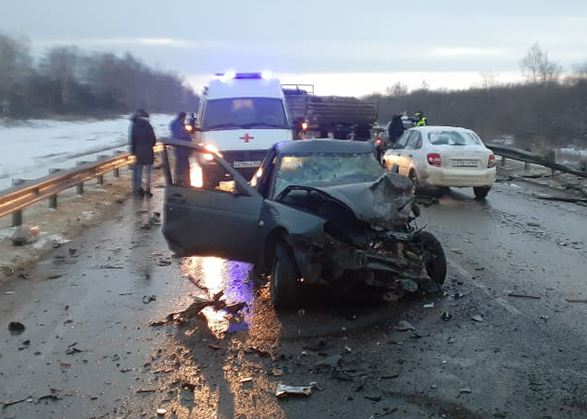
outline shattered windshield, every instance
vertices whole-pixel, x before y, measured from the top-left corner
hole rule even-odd
[[[381,176],[384,170],[372,153],[362,153],[358,154],[321,154],[286,156],[281,157],[276,175],[273,196],[278,196],[288,185],[307,185],[355,183],[375,181]]]
[[[206,130],[225,129],[277,128],[284,129],[288,129],[288,124],[282,99],[274,98],[256,98],[233,98],[209,100],[206,104],[202,121],[202,129]]]
[[[478,145],[482,144],[481,140],[473,133],[465,132],[451,131],[445,130],[447,131],[436,131],[428,133],[428,139],[432,145],[452,145],[457,146],[474,145]]]

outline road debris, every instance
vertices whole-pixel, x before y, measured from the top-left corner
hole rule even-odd
[[[468,394],[472,393],[472,391],[470,387],[464,387],[459,390],[459,393]]]
[[[3,408],[21,403],[27,401],[32,400],[30,396],[26,396],[28,397],[24,397],[24,398],[6,402],[0,402]]]
[[[157,262],[158,267],[159,266],[167,266],[171,265],[172,262],[169,260],[162,259]]]
[[[443,321],[448,321],[452,318],[452,314],[451,314],[448,312],[443,312],[441,317]]]
[[[507,296],[510,297],[520,298],[533,299],[538,299],[542,298],[540,296],[536,296],[523,294],[512,293],[508,293]]]
[[[35,403],[37,404],[44,400],[51,401],[58,401],[63,399],[63,391],[58,389],[50,388],[50,393],[45,395],[38,398]]]
[[[457,248],[451,248],[450,251],[456,254],[461,255],[463,254],[463,251],[461,249]]]
[[[434,308],[434,303],[426,303],[428,304],[424,304],[423,307],[425,309],[430,309]]]
[[[156,414],[159,416],[163,416],[166,415],[167,411],[167,409],[161,408],[160,408],[156,410]]]
[[[407,331],[411,330],[412,331],[416,330],[414,326],[408,322],[404,320],[403,320],[399,322],[398,323],[394,328],[396,331]]]
[[[282,369],[277,368],[273,368],[271,371],[271,375],[275,377],[283,376],[284,373]]]
[[[156,296],[154,295],[145,295],[144,297],[143,295],[142,302],[144,304],[148,304],[153,301],[156,301]]]
[[[549,318],[549,316],[547,315],[541,315],[538,317],[546,322]]]
[[[253,378],[251,377],[247,377],[240,380],[241,385],[242,384],[249,383],[253,381]]]
[[[75,342],[67,346],[66,353],[68,355],[72,355],[76,353],[80,353],[85,351],[81,350],[75,346],[79,343]]]
[[[137,394],[146,393],[150,393],[157,392],[157,389],[137,389],[136,392]]]
[[[25,325],[19,322],[10,322],[8,326],[8,330],[14,335],[18,335],[22,333],[23,333],[26,328]]]
[[[208,300],[197,298],[195,302],[182,311],[171,313],[164,320],[160,321],[151,322],[149,326],[162,326],[174,322],[184,323],[196,316],[206,307],[212,307],[217,310],[223,309],[229,313],[234,314],[236,313],[246,306],[246,303],[238,303],[231,305],[227,305],[225,300],[219,300],[223,295],[223,291],[221,291],[213,296],[212,300]]]
[[[14,246],[22,246],[28,244],[35,243],[38,239],[40,230],[38,226],[20,225],[16,230],[13,235],[11,239]]]
[[[275,394],[277,398],[283,398],[289,396],[289,395],[310,396],[312,391],[312,386],[291,386],[282,384],[278,384]]]
[[[479,314],[472,316],[471,319],[476,322],[484,322],[484,318],[483,315]]]

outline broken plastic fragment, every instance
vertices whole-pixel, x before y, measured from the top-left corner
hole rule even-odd
[[[307,396],[311,395],[312,390],[312,386],[293,386],[278,384],[275,395],[280,398],[285,397],[289,395],[300,395]]]

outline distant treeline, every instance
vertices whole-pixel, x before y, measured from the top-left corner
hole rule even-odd
[[[423,89],[399,95],[387,95],[376,97],[379,102],[379,119],[383,124],[395,114],[405,111],[412,116],[415,111],[423,111],[428,119],[429,124],[461,126],[473,129],[486,140],[507,135],[515,136],[517,143],[523,146],[543,147],[551,143],[563,145],[576,144],[587,148],[587,79],[577,78],[571,82],[561,83],[549,82],[499,86],[456,91],[434,91]]]
[[[198,97],[184,82],[178,75],[153,69],[128,53],[121,57],[108,53],[85,53],[75,47],[57,46],[49,49],[37,62],[30,55],[28,42],[24,39],[15,38],[0,34],[0,117],[17,118],[44,117],[61,115],[82,116],[106,116],[122,113],[129,113],[141,106],[150,112],[174,113],[180,110],[191,110],[197,107]]]
[[[486,75],[483,88],[474,88],[458,91],[438,90],[430,91],[424,81],[422,88],[409,92],[407,87],[400,82],[388,87],[384,96],[371,96],[379,102],[379,120],[383,123],[391,119],[393,115],[405,112],[411,114],[422,110],[428,119],[429,124],[461,126],[475,130],[486,140],[507,136],[515,136],[517,145],[537,150],[550,148],[554,145],[576,145],[587,149],[587,61],[576,64],[567,72],[559,63],[550,59],[547,52],[536,42],[520,61],[521,72],[526,79],[525,83],[504,85],[496,84],[493,75]]]

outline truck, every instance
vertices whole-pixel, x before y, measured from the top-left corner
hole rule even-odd
[[[281,84],[285,96],[290,116],[293,122],[293,135],[295,139],[306,138],[327,138],[340,139],[365,140],[371,139],[371,130],[378,117],[378,104],[374,101],[345,96],[318,96],[314,94],[314,86],[309,84]]]

